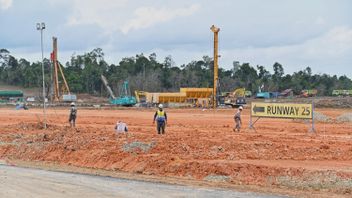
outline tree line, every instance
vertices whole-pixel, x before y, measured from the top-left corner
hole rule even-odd
[[[213,61],[211,57],[207,56],[203,56],[201,60],[192,61],[189,63],[176,66],[171,56],[166,56],[162,62],[157,61],[157,55],[153,53],[147,56],[143,54],[137,54],[136,56],[123,58],[118,64],[108,64],[104,59],[103,49],[97,48],[90,52],[80,55],[72,55],[70,61],[66,62],[63,69],[64,74],[72,92],[77,93],[86,93],[98,96],[106,96],[107,92],[100,78],[101,74],[105,75],[115,93],[118,93],[121,86],[124,80],[128,80],[131,90],[141,90],[153,92],[169,92],[178,91],[180,87],[213,87]],[[269,72],[266,67],[261,65],[253,66],[248,63],[242,63],[234,61],[231,69],[219,68],[220,87],[222,92],[232,91],[236,88],[243,87],[256,93],[259,87],[263,88],[262,91],[282,91],[286,89],[292,89],[295,94],[299,94],[302,89],[318,89],[318,95],[326,96],[331,94],[332,90],[337,89],[352,89],[352,83],[351,79],[344,75],[339,77],[335,75],[321,74],[312,74],[311,68],[307,67],[303,70],[298,71],[291,74],[285,74],[283,65],[277,62],[273,64],[273,73]],[[22,58],[18,59],[12,56],[8,50],[4,49],[0,49],[0,83],[25,87],[41,87],[42,81],[42,77],[41,62],[30,62]],[[51,61],[45,58],[44,63],[47,92],[49,94],[50,80],[50,73]]]

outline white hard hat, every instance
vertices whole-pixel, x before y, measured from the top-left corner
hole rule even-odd
[[[243,110],[243,107],[241,106],[240,105],[239,110]]]
[[[158,105],[159,108],[163,108],[163,105],[161,104]]]
[[[73,102],[72,101],[71,106],[75,106],[75,103]]]

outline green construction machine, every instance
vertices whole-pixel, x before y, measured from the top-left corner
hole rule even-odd
[[[129,87],[128,81],[124,81],[122,87],[120,88],[120,92],[119,97],[115,97],[115,96],[110,86],[109,85],[107,80],[105,76],[101,74],[101,78],[110,95],[109,102],[114,105],[125,106],[129,107],[135,105],[136,103],[136,98],[132,96],[131,95]]]
[[[0,90],[0,103],[13,102],[23,101],[23,97],[24,95],[22,91],[20,90]]]

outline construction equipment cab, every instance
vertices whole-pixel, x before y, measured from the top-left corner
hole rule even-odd
[[[246,97],[246,92],[245,88],[237,88],[239,89],[235,89],[234,91],[227,94],[226,95],[224,99],[224,103],[225,105],[229,105],[233,107],[233,108],[237,108],[246,104],[246,100],[245,95]]]

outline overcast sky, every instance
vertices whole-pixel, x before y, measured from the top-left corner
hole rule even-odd
[[[51,36],[58,36],[59,60],[64,63],[69,60],[71,54],[82,54],[98,47],[102,48],[105,53],[105,58],[108,63],[118,63],[122,57],[132,56],[143,53],[147,56],[153,52],[157,53],[158,59],[162,61],[166,55],[171,55],[177,65],[185,64],[193,60],[199,60],[204,55],[212,56],[213,35],[209,28],[213,23],[220,28],[219,39],[220,66],[227,69],[232,68],[232,61],[249,62],[252,66],[263,65],[271,69],[275,61],[283,65],[286,73],[291,73],[310,66],[314,73],[323,73],[352,76],[352,1],[348,0],[245,0],[241,1],[231,0],[103,0],[0,0],[0,48],[7,48],[15,57],[22,57],[32,61],[40,60],[40,35],[35,26],[36,22],[45,22],[47,28],[44,32],[45,56],[49,57],[52,46]]]

